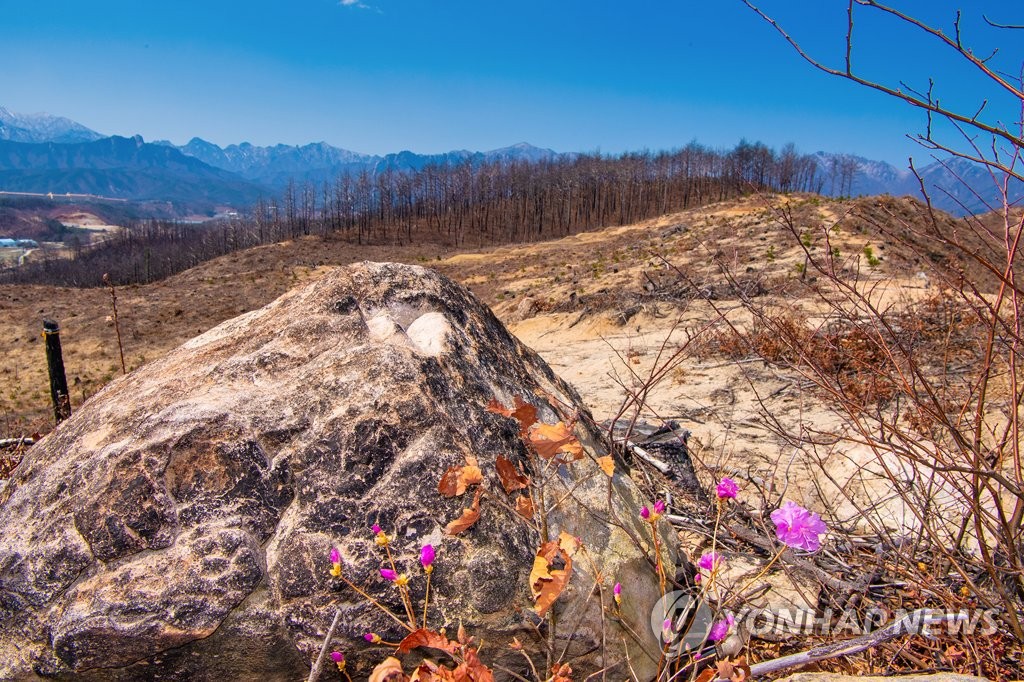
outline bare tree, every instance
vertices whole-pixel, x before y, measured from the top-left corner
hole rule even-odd
[[[939,316],[938,345],[925,346],[906,315],[878,303],[877,285],[843,273],[830,248],[811,251],[791,215],[780,206],[775,214],[805,251],[807,265],[823,282],[824,322],[817,327],[829,334],[810,334],[772,314],[749,305],[757,322],[787,344],[796,370],[812,381],[846,421],[847,431],[813,434],[812,441],[867,446],[891,481],[893,490],[917,518],[917,547],[926,547],[965,583],[982,604],[1000,607],[1003,619],[1018,640],[1024,640],[1024,462],[1020,418],[1024,392],[1024,297],[1019,282],[1024,213],[1015,209],[1010,190],[1013,179],[1020,180],[1024,94],[1021,80],[1024,64],[997,65],[998,50],[970,46],[958,11],[944,30],[875,0],[848,0],[844,63],[833,67],[814,57],[773,18],[747,0],[741,0],[775,29],[802,58],[821,71],[882,93],[925,112],[925,129],[914,137],[924,149],[986,166],[1001,200],[990,213],[954,220],[933,209],[925,182],[919,181],[926,203],[920,216],[903,215],[881,203],[876,214],[863,217],[888,240],[918,254],[937,287],[934,305],[951,312]],[[870,12],[906,31],[920,34],[968,65],[994,96],[1014,100],[1010,110],[991,111],[987,99],[968,111],[947,107],[935,94],[934,81],[919,89],[899,81],[886,83],[862,75],[857,69],[855,27],[862,12]],[[852,347],[834,335],[838,329],[855,340],[871,399],[853,390],[835,362],[836,354]],[[1017,41],[1021,27],[977,17]],[[840,191],[850,188],[840,167]],[[944,139],[939,131],[951,131],[953,139]],[[828,229],[820,237],[828,244]]]

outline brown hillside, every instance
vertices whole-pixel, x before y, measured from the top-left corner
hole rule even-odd
[[[850,270],[858,267],[876,278],[899,276],[913,289],[925,286],[928,266],[919,255],[894,248],[878,227],[891,214],[910,221],[919,206],[907,199],[866,199],[844,202],[810,196],[752,197],[687,211],[624,227],[610,228],[546,242],[484,250],[448,252],[436,244],[396,247],[364,246],[314,237],[256,248],[222,257],[160,282],[117,289],[124,352],[129,371],[228,318],[262,306],[295,285],[321,275],[327,268],[361,260],[396,261],[430,265],[468,286],[556,367],[587,343],[605,361],[616,356],[608,337],[630,330],[637,339],[656,339],[689,301],[709,297],[724,301],[741,293],[798,296],[800,288],[814,281],[813,272],[800,279],[804,254],[777,219],[779,209],[790,215],[812,249],[838,249],[838,263]],[[108,292],[98,289],[74,289],[33,286],[4,286],[0,288],[0,322],[4,325],[0,430],[4,436],[48,430],[52,419],[40,332],[43,318],[59,320],[74,408],[121,372]],[[569,377],[600,416],[610,416],[618,399],[593,392],[587,381],[605,382],[606,369],[588,378],[571,375],[580,364],[573,359]],[[873,269],[865,264],[865,245],[881,260]],[[688,316],[710,316],[709,310],[691,302]],[[731,284],[722,275],[722,263],[739,277]],[[546,349],[546,339],[558,340]]]

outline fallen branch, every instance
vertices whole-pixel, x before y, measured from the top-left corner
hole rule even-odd
[[[23,445],[29,446],[34,444],[34,439],[27,437],[16,438],[0,439],[0,448],[15,447]]]
[[[950,614],[932,615],[932,609],[925,608],[916,610],[895,621],[889,625],[874,632],[853,639],[821,645],[800,653],[793,654],[755,664],[750,669],[751,677],[766,675],[787,668],[804,665],[840,656],[854,654],[905,634],[919,634],[929,626],[942,623],[967,620],[966,614]]]
[[[648,452],[631,441],[627,441],[626,446],[642,460],[659,470],[663,475],[667,475],[671,470],[670,465],[650,455]]]

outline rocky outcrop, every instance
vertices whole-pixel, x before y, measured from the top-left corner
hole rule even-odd
[[[466,290],[430,270],[410,266],[365,263],[337,271],[262,308],[225,323],[104,389],[30,451],[0,494],[0,678],[71,677],[78,679],[297,679],[307,673],[337,608],[342,613],[334,647],[345,651],[356,679],[388,652],[361,638],[368,631],[394,642],[405,634],[394,622],[330,575],[329,549],[339,547],[346,577],[401,614],[395,588],[377,575],[383,558],[369,528],[375,523],[394,535],[395,562],[413,575],[411,586],[416,603],[424,591],[416,559],[421,544],[430,541],[439,549],[431,584],[429,626],[454,631],[460,623],[488,644],[485,658],[519,671],[525,663],[503,645],[517,636],[534,654],[542,649],[528,578],[541,535],[504,503],[494,464],[499,454],[527,469],[528,456],[515,421],[486,409],[492,398],[509,405],[517,396],[535,405],[546,424],[573,413],[586,458],[548,472],[548,533],[564,531],[581,538],[595,564],[582,560],[557,604],[559,651],[569,641],[573,667],[583,673],[604,666],[624,672],[625,647],[638,674],[651,670],[658,645],[647,623],[659,592],[648,555],[649,527],[637,516],[643,501],[620,464],[609,479],[593,459],[604,454],[598,432],[576,394]],[[463,464],[468,455],[478,458],[487,490],[476,526],[453,538],[441,531],[470,501],[440,496],[437,483],[447,468]],[[592,597],[595,566],[606,582],[624,584],[622,616],[632,635],[607,618],[603,659],[600,600]]]

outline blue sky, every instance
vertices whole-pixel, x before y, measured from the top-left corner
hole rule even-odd
[[[131,0],[58,0],[31,2],[0,0],[0,105],[25,113],[40,111],[64,115],[106,134],[131,134],[183,143],[194,135],[224,145],[237,142],[301,144],[317,140],[364,153],[496,148],[523,141],[561,151],[672,149],[693,140],[724,148],[744,137],[778,147],[791,140],[803,151],[846,151],[905,165],[907,156],[928,157],[904,135],[923,129],[923,115],[889,99],[814,71],[739,0],[677,0],[670,2],[579,0],[448,0],[254,0],[244,3],[215,0],[154,3]],[[938,50],[905,29],[862,12],[857,18],[855,62],[871,75],[924,87],[932,75],[944,100],[973,110],[993,90],[944,50]],[[964,33],[979,49],[1002,45],[1001,63],[1019,72],[1022,52],[1020,35],[983,26],[979,14],[1007,23],[1024,23],[1024,13],[996,0],[893,0],[894,6],[949,27],[957,7],[965,7]],[[816,54],[840,64],[846,15],[844,0],[763,0],[761,4]],[[1002,120],[1013,121],[1020,115],[998,99],[990,105]]]

